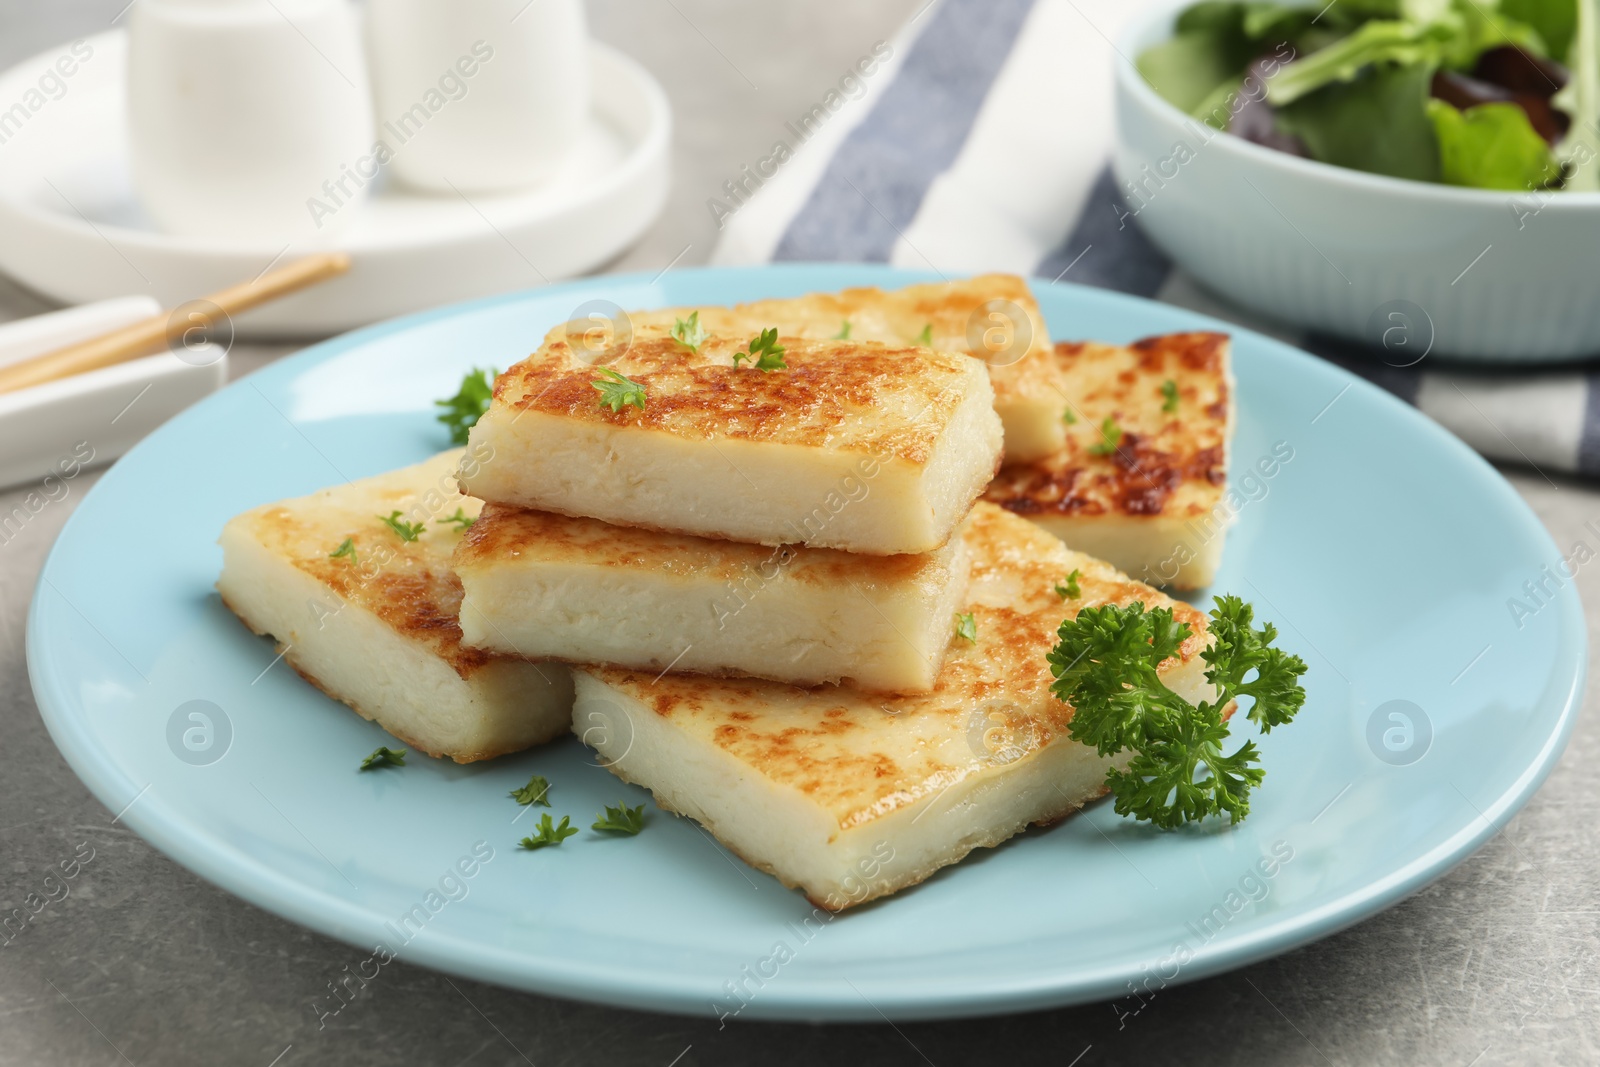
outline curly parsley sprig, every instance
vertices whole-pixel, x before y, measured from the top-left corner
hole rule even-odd
[[[1255,701],[1246,715],[1265,733],[1292,720],[1306,699],[1298,680],[1308,667],[1301,658],[1272,646],[1278,634],[1271,622],[1253,629],[1253,608],[1237,597],[1222,596],[1211,613],[1212,644],[1200,653],[1207,665],[1206,678],[1217,690],[1216,700],[1192,704],[1166,687],[1157,671],[1160,664],[1177,653],[1192,631],[1167,608],[1145,609],[1143,602],[1087,608],[1061,624],[1058,643],[1048,656],[1055,694],[1075,707],[1068,734],[1105,756],[1134,752],[1125,770],[1109,769],[1106,782],[1115,799],[1115,811],[1168,829],[1215,814],[1225,814],[1236,824],[1249,813],[1249,793],[1265,777],[1254,741],[1247,741],[1231,754],[1222,752],[1229,730],[1222,714],[1232,700],[1247,697]]]

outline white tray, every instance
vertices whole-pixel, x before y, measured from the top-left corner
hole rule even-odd
[[[655,220],[664,205],[669,181],[670,110],[661,88],[643,68],[613,48],[591,44],[595,115],[565,172],[538,190],[498,196],[427,195],[392,187],[379,191],[330,246],[351,252],[355,265],[347,276],[241,316],[236,326],[242,334],[323,335],[448,302],[535,286],[592,270],[626,248]],[[253,276],[303,249],[176,237],[158,232],[137,206],[131,182],[125,123],[125,33],[116,31],[86,39],[93,52],[66,82],[66,91],[5,128],[0,150],[0,269],[35,291],[74,305],[142,291],[169,307]],[[68,46],[37,55],[0,75],[0,101],[22,101]],[[205,152],[203,132],[196,132],[195,152]]]

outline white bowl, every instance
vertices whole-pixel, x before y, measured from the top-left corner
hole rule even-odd
[[[1576,360],[1600,354],[1600,301],[1593,270],[1600,257],[1600,193],[1514,193],[1469,189],[1383,177],[1290,156],[1202,126],[1159,97],[1130,62],[1145,49],[1169,36],[1175,15],[1190,2],[1165,0],[1135,21],[1117,44],[1124,58],[1116,72],[1117,142],[1113,169],[1138,223],[1153,241],[1200,283],[1258,313],[1299,326],[1373,344],[1390,364],[1410,364],[1427,353],[1475,361],[1527,362]]]

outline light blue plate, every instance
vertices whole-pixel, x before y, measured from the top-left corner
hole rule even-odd
[[[1163,834],[1115,817],[1109,806],[983,852],[894,898],[805,928],[806,901],[729,856],[691,822],[657,813],[638,839],[579,838],[534,854],[514,847],[530,824],[506,792],[537,772],[552,780],[555,811],[586,827],[604,804],[648,799],[593,764],[576,741],[468,768],[414,757],[407,768],[358,775],[357,762],[388,737],[308,686],[224,610],[212,588],[222,558],[213,540],[228,517],[258,504],[418,461],[448,444],[431,408],[474,365],[509,366],[582,302],[601,297],[626,307],[729,302],[864,284],[902,285],[928,276],[869,266],[801,266],[597,279],[425,313],[344,336],[275,364],[181,414],[117,463],[78,507],[47,562],[30,617],[27,652],[38,703],[56,743],[92,791],[127,824],[180,863],[253,903],[350,943],[351,972],[382,969],[366,961],[411,912],[401,959],[529,990],[640,1008],[759,1017],[846,1020],[988,1014],[1124,996],[1218,972],[1324,937],[1413,893],[1485,843],[1530,796],[1563,751],[1581,694],[1587,643],[1577,594],[1559,575],[1559,550],[1508,484],[1467,448],[1391,396],[1282,344],[1188,312],[1099,290],[1040,284],[1038,295],[1055,337],[1123,340],[1199,327],[1233,332],[1239,398],[1232,485],[1245,500],[1216,588],[1249,598],[1308,662],[1308,704],[1295,724],[1260,741],[1268,774],[1248,822]],[[194,699],[222,709],[212,737],[177,740]],[[447,877],[476,844],[493,855],[468,878]],[[1251,469],[1275,450],[1293,455],[1267,478]]]

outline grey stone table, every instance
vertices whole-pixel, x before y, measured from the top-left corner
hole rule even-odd
[[[1600,789],[1600,724],[1584,716],[1561,764],[1528,807],[1472,859],[1400,906],[1339,935],[1252,968],[1162,992],[1122,1028],[1108,1005],[983,1020],[852,1026],[778,1025],[657,1016],[533,996],[464,981],[405,964],[320,1031],[310,1002],[350,958],[347,947],[273,917],[203,882],[124,829],[82,787],[51,744],[35,708],[24,663],[24,618],[44,556],[92,475],[0,548],[0,913],[12,909],[83,842],[95,851],[66,898],[46,909],[0,953],[0,1065],[229,1064],[288,1067],[300,1064],[638,1064],[642,1065],[875,1063],[1226,1064],[1423,1064],[1450,1067],[1600,1063]],[[653,269],[705,260],[715,233],[703,202],[742,163],[759,156],[787,116],[804,107],[868,42],[889,35],[922,0],[794,0],[762,6],[730,0],[590,0],[595,33],[640,58],[665,84],[677,111],[674,200],[659,224],[613,269]],[[127,0],[0,0],[0,65],[107,26]],[[1509,470],[1507,475],[1565,548],[1600,511],[1600,490],[1585,484]],[[0,281],[0,319],[47,310],[46,302]],[[240,345],[233,373],[245,374],[288,349]],[[1586,567],[1576,578],[1590,620],[1600,609],[1600,569]],[[728,56],[743,57],[755,89],[731,66]],[[20,500],[0,493],[0,514]]]

